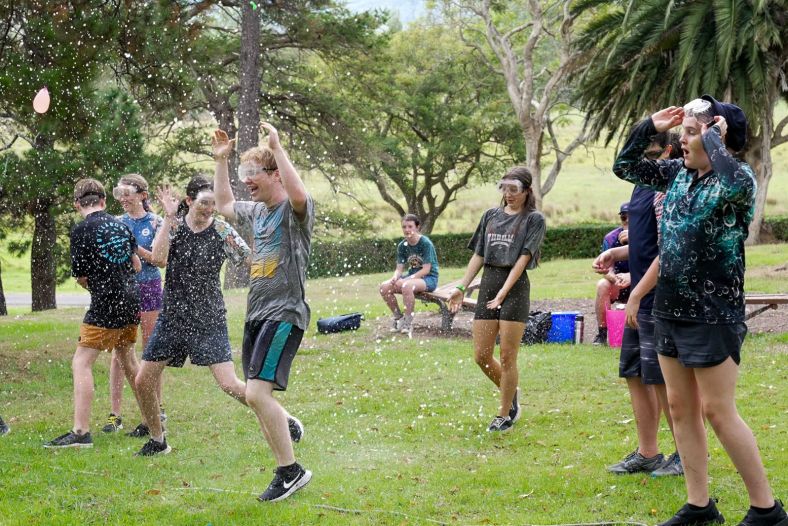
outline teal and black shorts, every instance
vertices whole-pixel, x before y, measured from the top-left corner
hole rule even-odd
[[[242,353],[243,368],[246,379],[256,379],[274,383],[274,390],[286,390],[292,362],[296,354],[303,335],[303,330],[288,322],[271,320],[250,320],[245,323]]]

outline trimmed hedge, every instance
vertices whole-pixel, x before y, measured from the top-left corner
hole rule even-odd
[[[784,216],[782,217],[775,217],[769,218],[764,221],[764,224],[777,241],[788,242],[788,216]]]
[[[391,271],[395,268],[396,245],[402,238],[394,239],[361,239],[333,242],[314,240],[312,247],[312,252],[308,274],[310,278],[351,274],[364,274]],[[570,259],[595,257],[600,251],[603,236],[615,227],[606,225],[582,225],[567,227],[548,228],[542,251],[542,259],[566,258]],[[449,267],[461,267],[466,265],[472,252],[466,247],[473,233],[428,235],[436,247],[439,265]]]

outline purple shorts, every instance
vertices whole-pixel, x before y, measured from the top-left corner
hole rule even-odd
[[[162,289],[161,278],[138,283],[140,295],[140,312],[160,311],[162,308]]]

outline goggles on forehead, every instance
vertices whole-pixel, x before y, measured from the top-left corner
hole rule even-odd
[[[683,108],[685,117],[691,117],[696,119],[703,124],[707,124],[713,120],[713,116],[711,114],[711,104],[709,101],[702,99],[695,99],[687,103]]]
[[[521,181],[514,179],[503,179],[497,183],[497,188],[499,192],[504,193],[520,193],[524,191],[524,187]]]
[[[132,185],[119,185],[113,188],[113,196],[117,199],[123,197],[127,197],[141,192],[143,191]]]

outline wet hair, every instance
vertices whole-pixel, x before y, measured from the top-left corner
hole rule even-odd
[[[138,192],[149,192],[149,187],[147,181],[142,175],[135,173],[131,173],[123,176],[119,179],[119,184],[127,185],[135,187]],[[142,202],[143,209],[147,212],[151,210],[148,198],[144,198]]]
[[[414,223],[418,229],[421,225],[421,221],[418,215],[410,213],[404,215],[401,220],[401,224],[407,221],[415,222]]]
[[[651,140],[653,144],[657,144],[663,151],[667,146],[671,146],[671,151],[668,159],[676,159],[683,156],[680,140],[680,135],[674,132],[664,131],[652,136]]]
[[[240,163],[252,161],[260,165],[265,168],[275,168],[277,165],[274,154],[268,147],[262,147],[258,146],[249,149],[242,153],[240,157]]]
[[[200,192],[206,190],[213,191],[213,181],[204,175],[198,175],[193,177],[187,185],[186,190],[186,196],[194,201]],[[185,198],[180,201],[176,215],[179,217],[183,217],[189,212],[189,207]]]
[[[528,193],[521,213],[526,215],[536,210],[536,201],[531,187],[532,185],[532,175],[529,169],[524,166],[515,166],[508,171],[504,176],[503,179],[512,179],[520,181],[524,189]],[[501,208],[505,207],[506,203],[505,198],[502,198],[501,203]]]
[[[106,197],[105,189],[101,183],[95,179],[89,178],[82,178],[75,184],[74,193],[74,200],[82,207],[89,207],[97,205]]]

